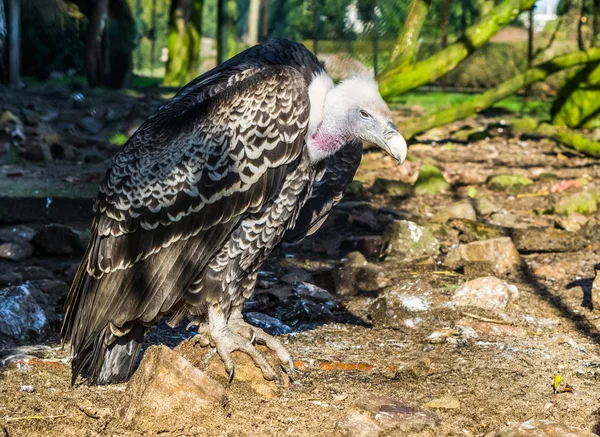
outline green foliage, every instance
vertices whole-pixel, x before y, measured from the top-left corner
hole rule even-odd
[[[553,124],[573,128],[596,128],[600,127],[600,63],[593,63],[582,68],[566,80],[556,98],[551,110]]]
[[[128,140],[128,135],[124,133],[119,132],[112,134],[109,138],[109,142],[111,145],[118,146],[123,146]]]

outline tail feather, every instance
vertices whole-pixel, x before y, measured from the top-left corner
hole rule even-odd
[[[135,368],[146,330],[143,325],[134,325],[125,335],[118,337],[114,336],[108,327],[101,331],[91,346],[84,350],[76,351],[72,364],[72,383],[74,384],[79,374],[86,379],[88,384],[101,385],[125,382],[131,377]]]

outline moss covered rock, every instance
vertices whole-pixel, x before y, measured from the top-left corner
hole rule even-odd
[[[532,184],[534,182],[529,178],[524,176],[516,175],[498,175],[489,179],[488,184],[489,188],[499,191],[518,191],[527,186]]]
[[[394,180],[379,178],[377,178],[374,183],[372,187],[373,193],[378,194],[403,195],[407,195],[412,193],[413,187],[409,184],[398,180]]]
[[[414,185],[414,192],[419,195],[426,194],[435,194],[448,191],[451,186],[445,179],[441,171],[436,167],[432,165],[423,165],[420,169],[417,179]]]
[[[597,212],[598,194],[595,190],[583,190],[577,193],[565,193],[557,202],[555,206],[555,213],[563,215],[570,215],[575,213],[584,214],[589,214]]]
[[[346,187],[345,194],[350,195],[354,195],[358,194],[363,191],[363,183],[360,181],[355,179]]]

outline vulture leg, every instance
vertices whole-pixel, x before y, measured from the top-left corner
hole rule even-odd
[[[229,327],[239,334],[247,338],[250,338],[252,343],[263,344],[276,353],[284,370],[290,374],[293,372],[294,367],[292,358],[289,353],[280,341],[260,328],[251,325],[244,321],[241,310],[239,307],[233,309],[232,313],[229,320]]]
[[[210,305],[208,311],[209,326],[211,343],[214,343],[217,351],[224,363],[225,369],[232,380],[234,373],[234,363],[231,357],[231,353],[235,351],[240,351],[245,353],[250,356],[256,365],[261,369],[263,376],[266,380],[277,380],[277,375],[273,369],[263,356],[259,353],[250,340],[233,331],[229,325],[227,317],[219,307]]]

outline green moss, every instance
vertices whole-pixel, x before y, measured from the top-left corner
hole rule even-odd
[[[112,134],[109,138],[109,142],[111,145],[118,146],[123,146],[128,140],[128,136],[124,133],[119,132]]]
[[[600,63],[593,63],[581,69],[565,81],[557,96],[552,108],[552,121],[554,125],[561,126],[566,126],[570,128],[581,128],[590,129],[600,127],[600,89],[598,89],[600,82]]]
[[[536,130],[538,126],[539,122],[535,119],[528,117],[523,118],[512,120],[511,127],[513,131],[522,132],[526,132],[528,133]]]
[[[417,179],[414,185],[414,192],[419,195],[426,194],[435,194],[448,191],[451,186],[445,179],[441,171],[436,167],[432,165],[423,165],[420,169]]]
[[[595,213],[597,211],[598,193],[594,190],[583,190],[578,193],[569,193],[564,195],[556,204],[554,210],[556,214],[569,215],[574,213],[587,214]]]
[[[397,180],[392,180],[380,178],[377,178],[374,183],[372,187],[373,193],[378,194],[403,195],[407,195],[412,193],[413,188],[410,184]]]
[[[358,194],[363,191],[363,183],[360,181],[355,179],[346,187],[345,194],[350,195],[354,195]]]
[[[518,191],[527,186],[532,184],[534,182],[529,178],[524,176],[516,175],[498,175],[493,177],[488,181],[488,185],[491,189],[499,191]]]

